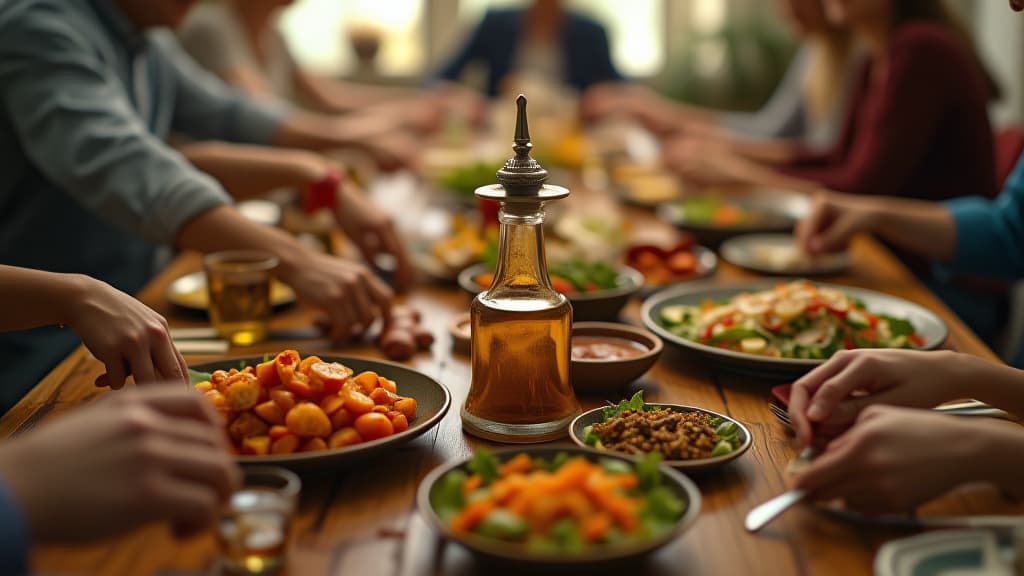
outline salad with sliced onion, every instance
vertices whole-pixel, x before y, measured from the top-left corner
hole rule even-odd
[[[863,302],[837,289],[817,286],[806,281],[795,281],[763,291],[739,294],[725,302],[704,301],[700,306],[674,305],[661,308],[658,320],[661,325],[678,336],[713,347],[762,356],[803,359],[827,359],[839,350],[859,348],[921,348],[927,343],[910,321],[867,311]]]

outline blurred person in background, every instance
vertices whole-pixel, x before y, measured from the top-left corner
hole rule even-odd
[[[311,251],[283,231],[249,222],[231,206],[231,200],[220,184],[194,167],[163,141],[173,129],[200,140],[217,140],[319,150],[355,145],[370,146],[375,134],[342,120],[251,101],[198,68],[161,27],[176,27],[194,4],[177,0],[28,0],[0,3],[0,155],[6,164],[0,178],[0,263],[56,272],[86,274],[133,295],[156,273],[158,245],[208,252],[232,249],[254,249],[272,253],[281,261],[276,275],[295,290],[299,297],[322,309],[331,321],[330,338],[341,341],[366,330],[389,309],[393,291],[364,266]],[[0,334],[0,366],[4,366],[5,385],[21,396],[78,343],[72,332],[51,327]],[[353,219],[369,222],[381,220],[360,217],[360,204],[351,205]]]
[[[32,545],[83,543],[117,536],[153,522],[166,522],[176,537],[188,537],[210,528],[219,518],[223,506],[240,484],[240,475],[224,436],[222,420],[206,399],[181,383],[157,384],[114,394],[50,420],[0,444],[0,575],[29,575],[28,552]]]
[[[472,63],[483,64],[487,70],[484,93],[492,99],[505,90],[510,81],[528,76],[539,84],[554,87],[567,85],[581,92],[601,82],[622,81],[622,76],[612,64],[607,34],[602,26],[590,18],[566,9],[561,0],[534,0],[529,7],[520,9],[488,9],[480,23],[457,51],[432,77],[435,82],[455,83]]]
[[[434,128],[442,111],[435,100],[421,97],[410,90],[345,82],[316,75],[302,68],[292,55],[283,36],[277,28],[279,13],[295,0],[219,0],[201,4],[192,11],[178,31],[180,41],[187,52],[204,68],[253,97],[306,104],[316,111],[332,114],[355,113],[372,114],[375,122],[397,129],[403,126],[422,131]]]
[[[731,151],[755,158],[783,158],[793,155],[795,145],[814,150],[829,148],[834,144],[841,129],[849,90],[861,56],[847,30],[828,22],[821,0],[778,0],[779,9],[802,43],[779,84],[766,104],[756,112],[732,112],[701,108],[673,101],[641,86],[618,84],[601,84],[585,92],[582,106],[585,117],[598,119],[619,113],[638,120],[655,131],[668,137],[675,133],[727,143]]]
[[[858,42],[866,46],[869,56],[856,78],[843,131],[833,148],[824,152],[804,151],[787,158],[753,160],[731,153],[727,146],[709,147],[707,142],[684,137],[666,146],[665,161],[693,181],[709,184],[735,183],[772,185],[788,189],[809,190],[824,187],[849,193],[947,199],[972,191],[989,197],[996,193],[993,140],[986,104],[998,95],[998,88],[985,71],[964,29],[940,0],[825,0],[826,12],[832,25],[850,28]]]

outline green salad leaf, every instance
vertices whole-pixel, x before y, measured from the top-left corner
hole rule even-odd
[[[647,493],[659,486],[661,482],[661,476],[659,467],[663,457],[660,452],[653,452],[647,454],[638,461],[635,468],[639,483],[639,491]]]
[[[622,400],[619,404],[606,406],[603,409],[602,415],[604,420],[608,420],[625,412],[637,410],[644,410],[647,406],[643,399],[643,390],[639,390],[628,400]]]
[[[479,447],[475,452],[473,458],[467,465],[467,469],[473,473],[480,475],[486,485],[499,478],[499,463],[496,457],[489,451]]]
[[[442,477],[439,481],[436,488],[431,495],[431,505],[441,519],[446,522],[453,518],[466,503],[463,486],[467,478],[466,472],[459,470],[453,470]]]
[[[188,369],[188,373],[190,385],[194,386],[202,382],[208,381],[212,378],[212,374],[207,372],[201,372],[191,369]]]
[[[910,321],[883,315],[879,315],[879,318],[884,320],[888,323],[890,331],[893,337],[905,336],[909,336],[915,333],[914,325]]]

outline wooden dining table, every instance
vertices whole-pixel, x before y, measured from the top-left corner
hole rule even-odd
[[[693,405],[724,413],[746,424],[753,434],[753,446],[745,455],[719,470],[692,476],[703,495],[699,517],[689,530],[663,548],[626,567],[592,567],[584,573],[728,575],[755,574],[871,574],[875,552],[884,541],[912,533],[833,517],[812,506],[797,506],[756,534],[746,533],[742,520],[750,509],[787,489],[787,466],[797,452],[792,436],[768,409],[771,383],[716,370],[694,355],[669,345],[651,371],[619,394],[579,397],[585,410],[643,389],[647,400]],[[415,495],[422,478],[436,466],[470,456],[475,446],[488,445],[462,432],[459,413],[470,384],[469,357],[454,351],[447,327],[453,317],[468,310],[470,297],[452,284],[423,281],[400,299],[422,312],[424,325],[437,337],[432,347],[405,363],[444,384],[452,394],[452,408],[433,430],[389,452],[347,465],[305,472],[300,505],[291,530],[286,573],[290,575],[463,575],[483,573],[527,574],[522,567],[485,564],[458,545],[441,539],[415,509]],[[31,552],[32,565],[39,573],[121,575],[216,573],[217,544],[212,532],[179,542],[165,526],[153,525],[112,540],[80,546],[38,546]],[[859,237],[851,246],[852,267],[827,281],[889,293],[924,306],[939,315],[950,327],[946,348],[997,361],[993,353],[889,251],[873,238]],[[18,435],[108,393],[93,386],[103,366],[80,346],[0,420],[0,436]],[[919,514],[1000,514],[1024,512],[1023,506],[1004,500],[997,491],[985,486],[967,486],[921,508]],[[172,327],[205,326],[208,320],[173,309],[165,296],[171,280],[201,268],[198,254],[182,253],[138,295],[139,299],[166,316]],[[302,353],[330,353],[383,359],[369,338],[341,346],[319,339],[268,341],[255,346],[231,349],[231,357],[295,348]],[[633,231],[676,233],[647,210],[624,206],[621,212]],[[271,328],[309,327],[316,312],[301,302],[273,316]],[[713,282],[729,283],[758,277],[723,261]],[[633,299],[622,312],[620,321],[640,325],[640,300]],[[189,363],[214,359],[209,356],[189,356]]]

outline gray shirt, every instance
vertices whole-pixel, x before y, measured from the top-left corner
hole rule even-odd
[[[155,245],[171,243],[184,223],[212,208],[231,201],[216,181],[197,170],[164,142],[172,130],[195,138],[258,143],[269,142],[287,111],[250,102],[193,64],[166,31],[137,31],[109,0],[0,0],[0,263],[61,272],[85,273],[133,294],[152,276]],[[30,386],[74,343],[68,332],[53,328],[0,335],[0,410],[9,404],[9,388]]]

